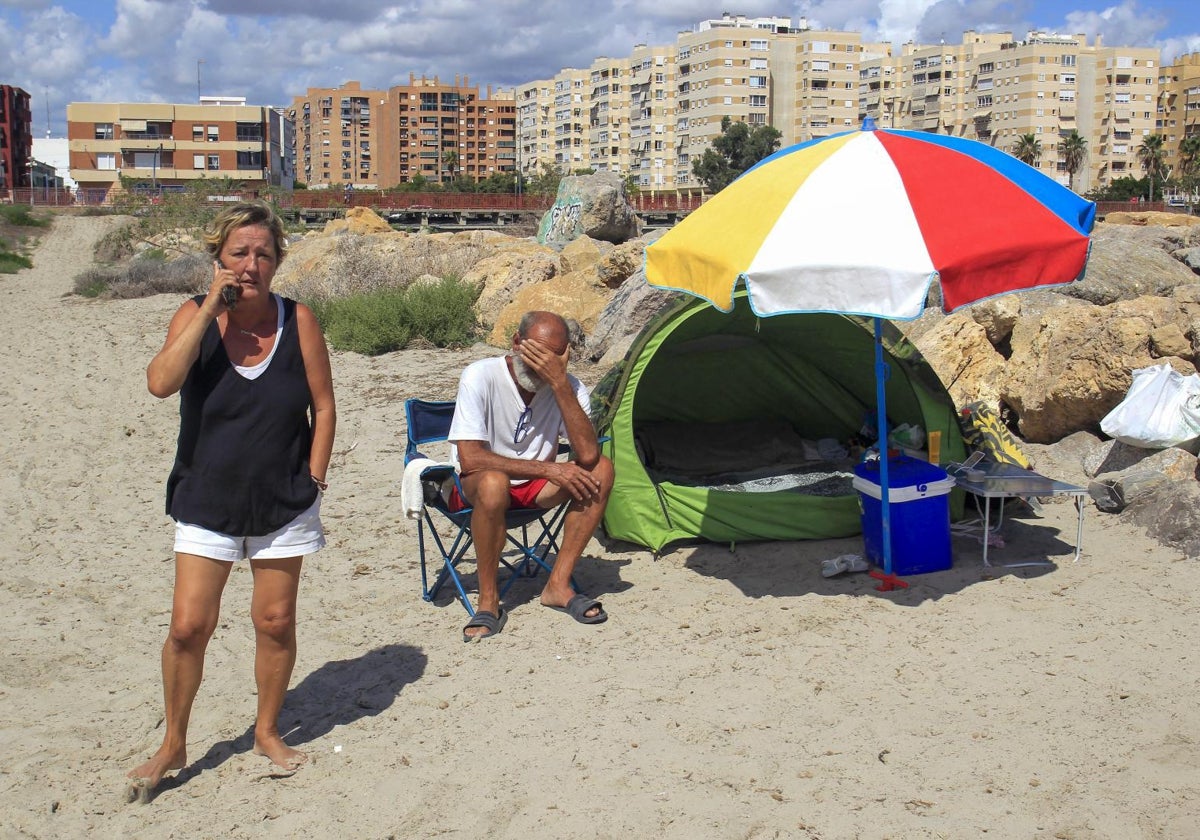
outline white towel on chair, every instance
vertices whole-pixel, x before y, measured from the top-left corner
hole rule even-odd
[[[440,467],[449,467],[457,470],[456,465],[446,462],[437,462],[427,458],[417,458],[406,465],[403,476],[401,490],[402,507],[407,518],[412,519],[419,519],[423,511],[424,505],[424,495],[422,483],[422,473],[429,468]]]

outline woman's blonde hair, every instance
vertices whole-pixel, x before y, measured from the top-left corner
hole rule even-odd
[[[270,230],[275,246],[277,264],[282,262],[287,253],[287,242],[282,220],[269,205],[256,201],[238,203],[223,210],[215,217],[204,237],[206,249],[210,256],[216,259],[230,234],[237,229],[248,226],[261,226]]]

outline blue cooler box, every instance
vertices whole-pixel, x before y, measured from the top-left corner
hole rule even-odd
[[[893,573],[902,576],[945,570],[952,566],[948,494],[956,482],[944,469],[924,461],[901,455],[889,459],[889,475]],[[858,464],[855,468],[854,488],[859,491],[862,527],[866,554],[871,562],[882,568],[884,564],[882,537],[881,485],[878,460]]]

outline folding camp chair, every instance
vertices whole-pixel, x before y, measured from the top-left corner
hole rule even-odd
[[[443,463],[427,467],[421,473],[425,503],[418,522],[418,539],[424,600],[433,601],[446,581],[453,584],[459,600],[471,616],[475,614],[458,568],[473,543],[470,527],[472,508],[451,513],[440,489],[452,480],[462,493],[457,474],[452,467]],[[519,577],[536,577],[540,570],[551,571],[548,554],[559,550],[557,540],[569,501],[551,509],[511,509],[506,516],[506,544],[516,549],[516,557],[501,555],[501,564],[510,573],[501,588],[501,598]],[[418,450],[419,446],[447,441],[455,406],[455,401],[430,401],[413,398],[406,400],[407,442],[405,457],[406,466],[415,459],[428,457]],[[455,530],[452,538],[444,540],[436,528],[431,510],[448,520]],[[440,557],[441,566],[431,586],[429,580],[427,550],[435,547]],[[425,540],[427,530],[431,545]],[[536,538],[530,543],[531,533]]]

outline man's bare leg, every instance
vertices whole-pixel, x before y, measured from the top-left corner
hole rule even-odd
[[[499,618],[500,612],[498,568],[505,541],[505,517],[510,504],[510,483],[507,475],[497,471],[485,471],[465,477],[462,481],[464,493],[472,506],[471,530],[476,558],[478,593],[476,610],[489,612]],[[463,631],[468,637],[477,638],[488,634],[488,629],[481,627],[474,627]]]
[[[571,585],[571,576],[578,560],[600,523],[613,485],[614,473],[612,462],[607,457],[601,457],[591,472],[600,482],[600,491],[598,496],[582,502],[572,501],[564,518],[564,524],[560,540],[560,550],[556,557],[552,572],[540,596],[540,601],[544,606],[565,607],[575,593]],[[544,489],[545,497],[540,494],[537,502],[539,506],[552,507],[568,497],[561,489],[549,485]],[[597,606],[584,613],[586,617],[594,617],[601,611]]]

